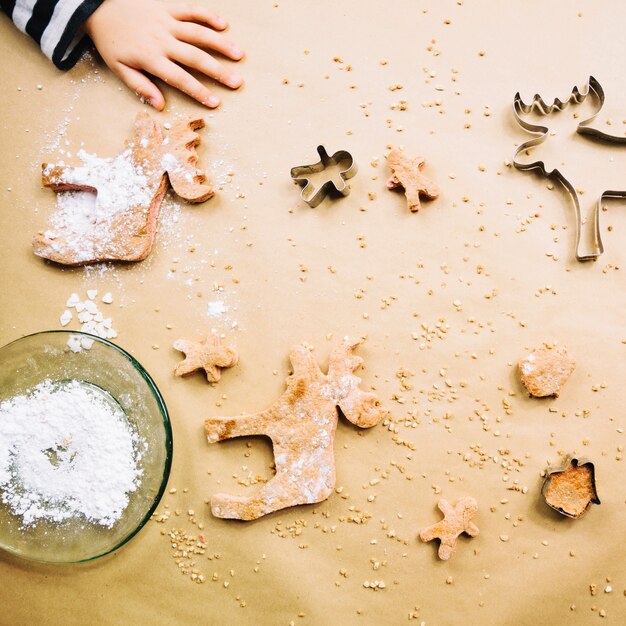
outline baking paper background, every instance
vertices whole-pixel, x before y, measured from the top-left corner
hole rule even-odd
[[[530,137],[514,124],[513,94],[565,98],[592,73],[608,96],[595,126],[623,135],[626,105],[623,70],[625,6],[618,2],[328,2],[216,2],[211,6],[231,22],[230,36],[249,53],[239,68],[247,82],[238,93],[215,86],[224,104],[214,112],[165,87],[167,110],[155,116],[163,123],[180,114],[203,112],[208,123],[198,152],[219,193],[199,207],[168,201],[153,254],[143,264],[62,270],[33,256],[29,243],[55,205],[54,193],[40,187],[40,162],[58,157],[58,147],[110,156],[118,153],[142,104],[97,60],[86,60],[69,73],[58,72],[4,16],[0,21],[0,48],[3,58],[2,120],[0,344],[37,331],[55,328],[71,292],[112,291],[115,303],[103,306],[119,333],[117,341],[147,368],[165,397],[174,429],[174,461],[169,485],[158,512],[173,511],[166,524],[151,522],[119,552],[86,565],[44,566],[0,555],[0,623],[398,624],[413,620],[430,624],[588,624],[602,619],[615,625],[626,621],[626,489],[623,482],[625,325],[624,236],[626,213],[623,201],[609,203],[601,223],[606,252],[596,263],[580,264],[574,258],[575,221],[568,197],[539,177],[506,167],[516,145]],[[216,491],[245,494],[254,489],[237,483],[250,476],[270,476],[271,447],[264,439],[244,439],[208,446],[201,426],[206,415],[235,415],[267,408],[283,390],[289,346],[302,341],[312,344],[323,367],[332,344],[328,337],[368,336],[361,349],[363,388],[374,388],[391,412],[392,424],[362,431],[341,418],[335,440],[338,492],[321,504],[288,509],[249,523],[213,519],[205,502]],[[595,463],[601,504],[576,521],[559,516],[540,500],[541,471],[565,453],[584,455]],[[315,162],[320,142],[330,151],[349,149],[360,166],[349,197],[309,209],[288,176],[291,166]],[[177,337],[200,337],[214,327],[238,347],[241,363],[212,388],[200,375],[186,381],[171,374],[179,356],[170,346]],[[517,380],[516,361],[542,340],[567,345],[579,364],[559,399],[529,399]],[[558,137],[569,148],[554,157],[577,170],[575,183],[590,206],[609,169],[626,182],[624,148],[584,145],[568,112]],[[437,499],[455,500],[465,494],[478,499],[480,536],[460,539],[457,553],[447,563],[437,560],[435,543],[421,544],[418,530],[438,520]],[[410,214],[402,195],[386,191],[385,151],[390,144],[427,158],[426,172],[441,185],[441,197]],[[166,534],[172,527],[206,535],[208,548],[196,567],[208,579],[200,586],[179,573]],[[395,373],[402,368],[414,373],[411,390],[402,390]],[[207,307],[222,300],[229,311],[210,318]],[[374,591],[363,583],[384,580],[386,589]],[[415,429],[401,424],[412,410]],[[188,522],[190,508],[203,530]],[[404,99],[407,110],[390,109]]]

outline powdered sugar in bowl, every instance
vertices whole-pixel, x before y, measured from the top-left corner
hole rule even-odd
[[[147,521],[161,499],[169,474],[172,455],[172,435],[167,409],[157,387],[142,366],[122,349],[106,340],[78,332],[50,331],[27,336],[0,348],[0,548],[22,557],[49,562],[75,562],[93,559],[115,550],[136,534]]]

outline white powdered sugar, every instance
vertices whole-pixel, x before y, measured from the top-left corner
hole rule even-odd
[[[161,160],[161,165],[164,171],[168,172],[169,174],[178,176],[182,175],[185,180],[190,183],[193,183],[194,179],[189,167],[185,166],[188,164],[181,164],[174,154],[170,153],[164,153]],[[169,137],[166,137],[163,142],[163,146],[169,144]]]
[[[103,391],[75,380],[57,383],[43,382],[25,394],[16,396],[0,403],[0,499],[15,515],[21,516],[24,528],[42,520],[61,522],[75,518],[83,518],[92,523],[110,528],[119,520],[129,501],[129,495],[137,489],[142,472],[138,465],[147,445],[131,427],[122,409]]]
[[[175,172],[181,169],[181,167],[177,159],[173,154],[169,153],[165,153],[162,157],[161,162],[164,171],[170,171]]]
[[[126,150],[114,158],[102,158],[81,149],[77,155],[83,162],[82,166],[64,169],[63,182],[75,185],[93,186],[97,191],[99,209],[105,209],[108,213],[124,211],[133,206],[149,204],[152,198],[152,194],[147,176],[134,162],[131,150]],[[48,165],[44,174],[49,174],[54,165]]]
[[[535,363],[536,358],[534,354],[530,354],[523,359],[521,363],[523,375],[528,375],[535,370],[535,366],[534,361]]]
[[[215,290],[219,293],[219,297],[208,302],[206,312],[207,316],[210,317],[217,328],[212,328],[212,332],[221,332],[218,328],[228,327],[233,330],[238,329],[239,323],[233,316],[237,310],[237,306],[232,306],[228,301],[234,294],[234,292],[226,293],[223,287],[219,286]]]
[[[129,219],[133,209],[150,205],[155,190],[154,184],[143,170],[135,164],[130,149],[113,158],[102,158],[80,149],[78,156],[84,164],[76,168],[65,167],[59,184],[80,185],[92,188],[96,191],[59,191],[56,195],[56,210],[49,219],[49,228],[43,233],[53,248],[56,244],[62,249],[71,251],[76,261],[87,261],[98,257],[101,249],[116,246],[115,233]],[[55,166],[64,166],[63,162],[55,164],[48,164],[43,175],[50,176]]]
[[[90,289],[87,293],[87,300],[81,300],[77,293],[72,293],[66,302],[66,308],[60,316],[59,321],[62,326],[70,324],[74,317],[70,309],[74,309],[82,332],[86,332],[101,338],[110,339],[117,337],[117,332],[113,327],[111,317],[105,317],[99,309],[95,300],[98,294],[98,290]],[[82,349],[89,349],[93,344],[93,340],[87,337],[82,337],[78,335],[72,335],[68,338],[67,345],[74,352],[78,352]],[[113,303],[113,295],[108,291],[102,296],[101,301],[106,304]]]
[[[207,314],[212,317],[217,317],[221,316],[228,311],[228,307],[223,300],[216,300],[208,303],[207,308]]]
[[[62,233],[68,246],[83,251],[87,254],[92,248],[91,238],[98,219],[96,204],[96,194],[88,191],[68,191],[57,193],[56,212],[52,214],[49,224],[50,228],[43,233],[49,239],[54,240]]]

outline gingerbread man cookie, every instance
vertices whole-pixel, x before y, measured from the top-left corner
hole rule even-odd
[[[471,537],[479,535],[479,529],[471,520],[478,510],[478,504],[474,498],[467,496],[459,499],[452,507],[446,499],[440,499],[437,506],[444,515],[444,519],[422,530],[419,536],[424,543],[437,538],[441,540],[438,552],[439,558],[443,560],[448,560],[455,550],[459,535],[464,532]]]
[[[335,485],[335,469],[333,445],[338,418],[338,406],[346,418],[359,427],[369,428],[379,423],[387,415],[375,395],[359,389],[360,379],[352,373],[362,364],[362,359],[351,354],[361,341],[345,341],[332,350],[329,361],[328,375],[322,372],[310,350],[303,346],[295,346],[289,351],[294,373],[287,378],[287,389],[274,405],[262,412],[240,417],[211,417],[204,422],[209,443],[242,436],[265,435],[272,439],[276,471],[275,476],[253,495],[246,497],[218,494],[211,497],[211,509],[214,516],[231,519],[252,520],[274,511],[295,505],[320,502],[329,497]]]
[[[229,368],[235,366],[238,362],[238,354],[235,349],[227,345],[221,345],[219,335],[212,334],[204,342],[193,342],[189,340],[179,339],[172,346],[185,354],[185,359],[176,366],[174,374],[178,376],[187,376],[201,369],[205,371],[208,381],[213,383],[220,380],[222,368]]]
[[[408,157],[399,150],[393,148],[386,158],[393,174],[386,184],[389,190],[404,189],[408,207],[411,212],[416,212],[421,208],[420,195],[432,200],[439,196],[439,187],[421,172],[425,164],[425,159],[420,156],[413,158]]]
[[[190,202],[203,202],[213,195],[213,189],[205,183],[206,175],[195,168],[197,157],[195,149],[200,140],[196,130],[205,126],[201,118],[181,119],[174,122],[164,138],[160,125],[147,113],[143,112],[137,115],[131,137],[126,142],[124,150],[117,157],[105,159],[80,151],[78,155],[84,163],[79,167],[69,167],[62,164],[42,164],[42,183],[56,192],[72,192],[59,197],[57,211],[50,218],[49,228],[34,238],[33,248],[36,255],[63,265],[80,265],[102,261],[141,261],[148,255],[153,245],[159,208],[169,183],[177,194]],[[89,191],[96,195],[74,193]]]

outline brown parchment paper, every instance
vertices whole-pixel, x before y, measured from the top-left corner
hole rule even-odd
[[[86,565],[44,566],[0,555],[0,623],[7,624],[455,624],[577,624],[626,622],[626,491],[624,480],[625,249],[626,215],[623,203],[611,202],[601,219],[606,252],[597,263],[579,264],[574,259],[574,215],[566,196],[543,179],[505,167],[517,144],[528,137],[514,123],[510,106],[515,92],[565,98],[592,73],[603,85],[608,99],[595,124],[621,134],[626,130],[626,90],[623,71],[625,6],[618,2],[463,1],[314,2],[219,0],[211,5],[232,22],[230,36],[249,52],[241,67],[247,84],[236,94],[216,86],[224,105],[207,115],[199,157],[219,187],[217,196],[199,207],[167,201],[155,249],[145,262],[132,266],[61,270],[33,256],[29,243],[54,207],[54,193],[40,188],[40,161],[82,147],[103,157],[116,154],[142,105],[98,60],[86,59],[69,73],[59,73],[3,15],[0,21],[0,50],[3,60],[2,115],[0,344],[58,324],[69,294],[111,290],[115,301],[105,309],[119,333],[117,341],[148,369],[164,395],[173,421],[175,454],[168,490],[157,512],[171,514],[166,523],[151,522],[119,552]],[[310,341],[324,366],[331,346],[326,336],[366,335],[364,388],[375,388],[392,413],[391,422],[363,433],[341,419],[336,437],[337,492],[325,503],[286,510],[248,524],[214,519],[205,501],[216,491],[246,494],[257,476],[270,477],[271,448],[263,438],[207,445],[202,420],[210,414],[234,415],[266,408],[282,393],[289,345]],[[576,522],[559,516],[541,501],[541,471],[569,451],[594,461],[601,503]],[[349,197],[309,209],[288,176],[291,166],[314,162],[319,142],[330,151],[349,149],[360,166]],[[589,205],[608,172],[625,182],[625,151],[574,138],[570,113],[557,117],[555,162],[570,165]],[[525,351],[543,341],[559,341],[577,358],[578,366],[558,399],[531,400],[520,386],[514,365]],[[179,336],[200,337],[214,327],[237,345],[241,359],[213,388],[201,377],[177,380],[171,372],[179,356],[170,345]],[[386,191],[385,150],[389,144],[423,155],[443,194],[416,214],[409,213],[402,195]],[[435,543],[420,544],[418,530],[438,520],[437,499],[453,501],[464,494],[477,498],[479,537],[462,539],[451,561],[439,562]],[[173,528],[207,536],[207,551],[194,566],[207,579],[200,585],[180,573],[167,535]],[[168,105],[161,122],[202,107],[164,86]],[[219,301],[229,308],[222,316],[208,316],[209,303]],[[414,373],[405,390],[396,375],[400,368]],[[363,586],[384,580],[384,590]]]

